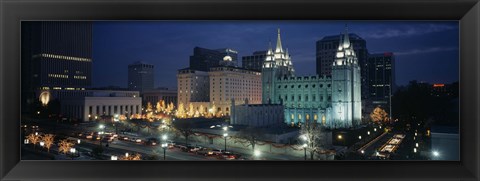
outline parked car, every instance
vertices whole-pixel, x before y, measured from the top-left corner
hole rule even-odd
[[[158,139],[154,138],[148,138],[146,142],[144,143],[147,145],[153,146],[158,145]]]
[[[231,152],[224,152],[220,155],[221,157],[221,159],[231,160],[235,160],[240,158],[241,156],[240,154],[236,154]]]

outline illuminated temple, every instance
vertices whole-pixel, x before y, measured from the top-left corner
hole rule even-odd
[[[361,120],[361,90],[360,67],[351,43],[346,29],[340,41],[332,67],[332,73],[331,77],[315,75],[316,76],[295,76],[295,71],[288,50],[283,49],[279,29],[275,51],[270,45],[262,69],[262,104],[283,104],[284,108],[285,122],[293,125],[301,123],[307,120],[314,120],[329,128],[350,128],[359,125]]]

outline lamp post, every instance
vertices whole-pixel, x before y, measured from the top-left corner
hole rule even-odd
[[[119,121],[119,116],[120,115],[116,114],[114,116],[114,122],[113,126],[115,127],[115,133],[118,134],[118,130],[117,125]]]
[[[259,150],[254,150],[254,157],[258,159],[260,157],[261,153]]]
[[[168,146],[167,139],[168,138],[167,135],[163,135],[162,138],[163,143],[162,143],[161,147],[163,148],[163,160],[166,160],[166,150]]]
[[[100,130],[104,130],[101,132],[99,132],[100,140],[100,146],[102,146],[102,143],[103,135],[105,131],[105,126],[102,124],[100,124],[99,127]]]
[[[225,153],[227,149],[227,141],[228,133],[224,133],[223,135],[225,143],[224,148]]]
[[[72,160],[73,160],[76,152],[76,149],[74,148],[70,148],[70,151]]]
[[[307,144],[306,143],[301,146],[304,148],[304,160],[307,160],[307,151],[306,153]]]

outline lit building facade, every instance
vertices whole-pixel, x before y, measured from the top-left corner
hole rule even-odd
[[[244,104],[238,105],[235,104],[235,101],[232,101],[231,109],[230,124],[235,125],[243,125],[255,127],[266,127],[275,125],[279,125],[284,123],[284,107],[280,104],[248,104],[248,102]]]
[[[237,104],[243,104],[247,101],[252,104],[260,104],[262,101],[262,83],[261,79],[262,77],[260,72],[253,71],[240,68],[232,67],[217,67],[211,68],[208,73],[210,81],[210,97],[209,103],[216,106],[217,112],[221,112],[226,115],[230,115],[230,110],[231,106],[230,102],[233,98]]]
[[[144,62],[139,61],[132,64],[128,65],[128,86],[129,90],[139,91],[142,93],[148,90],[152,90],[154,87],[154,65],[148,64]]]
[[[28,107],[37,100],[42,92],[51,92],[59,90],[84,90],[91,86],[92,48],[92,22],[43,21],[35,22],[22,22],[21,26],[22,36],[21,42],[22,80],[22,111],[27,111]],[[51,98],[56,100],[56,97]]]
[[[369,89],[370,95],[369,95],[372,107],[367,108],[367,112],[371,112],[375,107],[380,106],[384,109],[391,115],[391,97],[394,91],[395,85],[395,57],[393,53],[389,52],[384,52],[386,53],[370,54],[368,59],[369,79]]]
[[[314,120],[330,128],[351,128],[359,125],[361,120],[361,91],[360,66],[347,32],[344,33],[337,44],[336,53],[332,62],[332,76],[330,77],[317,75],[300,77],[295,76],[291,58],[287,51],[283,52],[279,30],[276,49],[269,48],[262,70],[262,104],[283,104],[284,108],[284,119],[287,124],[300,124],[306,120]]]
[[[177,90],[161,89],[154,89],[156,90],[152,90],[144,92],[142,96],[143,100],[143,103],[146,104],[149,102],[152,104],[156,104],[158,102],[163,100],[167,104],[173,103],[173,105],[177,106]]]
[[[253,52],[253,55],[249,56],[243,56],[242,59],[242,67],[246,69],[257,71],[261,72],[262,70],[263,63],[266,58],[267,51],[257,51]]]
[[[210,88],[208,72],[195,70],[188,68],[178,70],[177,75],[177,85],[178,89],[177,94],[177,105],[183,104],[185,106],[189,105],[192,102],[206,102],[210,101]]]
[[[61,111],[64,116],[84,121],[90,121],[98,119],[102,116],[108,116],[121,115],[127,117],[137,114],[141,114],[142,105],[142,101],[139,96],[139,91],[119,91],[97,90],[92,90],[88,91],[83,91],[87,93],[87,96],[69,97],[70,98],[61,99]]]

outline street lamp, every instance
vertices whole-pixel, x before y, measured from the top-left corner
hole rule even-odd
[[[100,138],[100,146],[102,146],[102,143],[103,135],[105,131],[105,125],[101,124],[99,125],[99,129],[103,130],[102,129],[104,130],[101,132],[99,132]]]
[[[163,135],[162,136],[162,140],[163,142],[161,146],[163,149],[163,159],[166,160],[166,150],[168,146],[168,143],[166,142],[167,138],[167,135],[165,134]]]
[[[415,148],[413,149],[414,153],[417,153],[417,148]]]
[[[118,160],[118,157],[114,155],[112,155],[111,158],[111,160]]]
[[[307,160],[307,156],[306,152],[307,144],[306,143],[301,146],[304,148],[304,160]]]
[[[163,148],[163,160],[166,160],[166,151],[168,144],[166,143],[162,143],[161,147]]]
[[[44,147],[45,143],[44,141],[41,141],[40,144],[41,147]]]
[[[361,153],[364,154],[364,150],[361,150]]]
[[[81,142],[81,140],[79,138],[77,141],[77,144],[80,144]]]
[[[377,130],[375,127],[374,129],[375,133]]]
[[[441,154],[437,151],[433,151],[433,156],[435,157],[439,157],[440,155]]]
[[[29,140],[28,139],[24,139],[24,144],[29,144]]]
[[[361,134],[358,138],[359,138],[360,141],[362,138]]]
[[[262,153],[258,150],[254,150],[254,157],[259,158],[261,154]]]
[[[127,151],[125,154],[126,159],[127,158],[129,157],[129,153]]]
[[[419,147],[419,143],[416,143],[415,146],[418,147]]]
[[[223,136],[225,141],[225,145],[224,150],[226,153],[227,147],[227,141],[228,133],[224,133]]]
[[[368,130],[367,135],[370,135],[370,131],[369,132]]]

